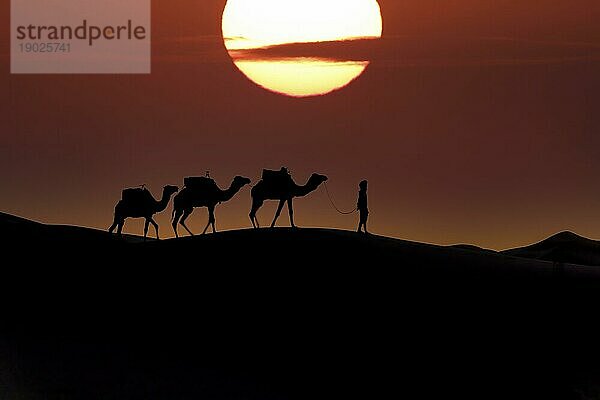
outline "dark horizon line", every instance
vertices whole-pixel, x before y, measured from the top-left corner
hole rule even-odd
[[[509,251],[538,245],[550,239],[564,235],[573,235],[581,239],[595,242],[599,241],[578,234],[568,229],[565,229],[532,242],[523,245],[497,250],[462,242],[453,244],[442,244],[430,242],[417,241],[397,236],[390,236],[373,233],[370,236],[388,239],[399,240],[413,243],[443,247],[453,247],[468,246],[476,248],[483,251],[491,251],[500,254]],[[21,220],[21,223],[29,223],[52,227],[68,227],[93,230],[102,233],[107,233],[104,229],[99,227],[59,223],[49,223],[2,211],[0,211],[0,218],[13,218]],[[356,233],[356,230],[335,227],[319,226],[306,226],[299,229],[306,229],[335,231],[347,233]],[[240,227],[220,230],[217,234],[222,233],[242,231],[254,231],[255,229],[250,226],[248,227]],[[266,227],[258,228],[261,230],[292,230],[296,228],[284,226],[274,227],[275,228]],[[124,233],[129,237],[143,239],[142,235],[130,233]],[[178,239],[173,236],[163,240]],[[205,235],[197,235],[196,237],[201,237]],[[157,239],[155,239],[147,238],[153,241]]]

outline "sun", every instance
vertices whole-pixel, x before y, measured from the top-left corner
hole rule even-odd
[[[225,45],[236,66],[251,80],[260,86],[272,91],[290,96],[299,97],[322,95],[346,86],[363,73],[370,60],[349,61],[334,58],[285,55],[274,56],[263,53],[258,56],[252,50],[283,47],[295,43],[309,43],[318,46],[318,42],[333,42],[380,38],[382,34],[382,21],[380,8],[377,0],[228,0],[223,13],[222,28]]]

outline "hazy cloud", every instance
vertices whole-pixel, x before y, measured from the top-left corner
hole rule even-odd
[[[239,50],[232,52],[234,58],[250,60],[285,59],[298,57],[309,58],[324,58],[339,61],[361,61],[370,60],[374,62],[391,66],[437,66],[538,64],[564,62],[578,60],[600,60],[600,44],[594,43],[535,41],[501,37],[465,38],[430,37],[426,38],[397,36],[374,39],[370,38],[341,41],[310,43],[294,43],[247,50]]]

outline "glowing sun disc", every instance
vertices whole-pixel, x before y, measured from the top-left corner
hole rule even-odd
[[[382,33],[382,22],[380,9],[377,0],[228,0],[223,15],[222,28],[225,45],[238,69],[257,85],[277,93],[298,97],[322,95],[346,86],[364,72],[370,61],[348,61],[331,58],[317,58],[291,57],[281,58],[264,56],[243,58],[239,56],[240,51],[250,52],[254,49],[297,43],[311,43],[339,41],[368,38],[380,38]]]

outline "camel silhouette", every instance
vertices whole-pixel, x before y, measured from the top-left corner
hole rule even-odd
[[[265,200],[279,200],[279,204],[273,220],[270,227],[274,227],[285,203],[287,202],[291,227],[296,227],[293,218],[293,197],[303,197],[317,189],[320,185],[328,179],[326,176],[314,173],[310,177],[305,185],[301,186],[297,185],[290,176],[288,180],[277,179],[269,180],[264,179],[258,182],[251,190],[252,200],[252,208],[249,215],[254,228],[260,227],[256,214],[258,210],[263,204]]]
[[[153,215],[163,211],[167,206],[172,195],[178,191],[178,186],[166,185],[163,189],[161,201],[156,201],[148,190],[143,189],[141,195],[138,195],[134,198],[124,198],[119,201],[115,207],[114,218],[113,223],[109,229],[111,234],[117,226],[117,234],[121,235],[124,223],[127,218],[145,218],[144,235],[144,239],[146,239],[150,222],[154,226],[157,239],[159,239],[159,225],[153,220]]]
[[[246,185],[251,183],[251,179],[244,177],[236,176],[233,180],[229,188],[225,190],[220,189],[217,185],[206,187],[204,191],[185,186],[174,198],[174,204],[172,224],[176,237],[179,237],[177,229],[177,223],[181,224],[191,236],[195,235],[191,231],[184,223],[196,207],[208,207],[209,219],[207,224],[202,233],[205,234],[210,225],[214,234],[216,232],[215,223],[216,221],[214,211],[217,204],[228,201]]]

